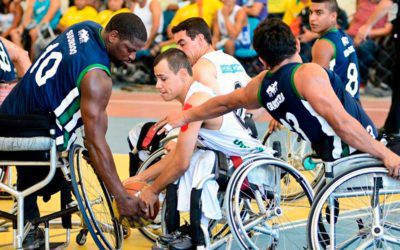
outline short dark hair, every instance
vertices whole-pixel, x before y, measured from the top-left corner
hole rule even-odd
[[[330,12],[334,12],[338,13],[339,11],[339,7],[337,1],[338,0],[313,0],[310,2],[315,3],[327,3],[329,4],[329,8]]]
[[[194,17],[185,20],[180,23],[172,28],[172,33],[175,34],[181,31],[186,31],[187,34],[193,41],[197,35],[202,34],[203,34],[208,44],[212,44],[212,38],[210,29],[206,22],[202,18],[198,17]]]
[[[192,68],[190,62],[188,58],[183,51],[176,48],[171,48],[160,54],[155,58],[154,63],[154,67],[158,64],[163,60],[165,59],[167,61],[169,69],[175,73],[173,74],[177,74],[177,73],[181,68],[186,69],[189,75],[191,76],[193,75]]]
[[[296,39],[288,26],[280,20],[275,18],[267,19],[260,23],[256,29],[254,33],[253,46],[258,54],[271,68],[279,64],[284,60],[293,56],[296,52]]]
[[[136,15],[132,13],[121,13],[112,17],[111,19],[105,28],[105,32],[110,32],[116,30],[122,40],[128,40],[132,41],[136,39],[146,43],[147,37],[147,32],[145,27],[141,19]]]

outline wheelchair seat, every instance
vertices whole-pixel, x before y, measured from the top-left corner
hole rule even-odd
[[[50,158],[49,150],[54,139],[55,129],[54,119],[49,115],[14,115],[0,114],[0,160],[27,161],[48,161]]]

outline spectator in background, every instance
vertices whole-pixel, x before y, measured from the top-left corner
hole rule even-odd
[[[21,21],[22,20],[23,10],[20,4],[20,0],[2,0],[1,3],[0,25],[1,27],[1,36],[7,38],[9,37],[11,30],[17,28]]]
[[[238,5],[235,4],[235,0],[221,0],[224,4],[222,8],[218,10],[215,16],[213,23],[213,36],[212,38],[214,47],[217,49],[224,49],[225,53],[230,55],[234,55],[236,49],[241,48],[250,48],[251,43],[248,24],[247,20],[247,16],[245,10]]]
[[[268,0],[267,3],[268,14],[268,18],[274,18],[283,19],[284,14],[287,8],[287,4],[289,0]]]
[[[247,15],[250,17],[255,17],[259,19],[260,21],[264,20],[267,16],[268,15],[267,8],[267,0],[238,0],[236,1],[239,6],[243,6],[245,10]]]
[[[130,7],[131,11],[138,16],[139,16],[145,25],[148,39],[143,49],[144,50],[150,49],[154,44],[162,41],[163,16],[161,6],[158,0],[132,0],[132,3]]]
[[[11,40],[20,47],[24,47],[22,43],[22,38],[26,36],[31,42],[27,42],[25,47],[29,49],[32,59],[33,51],[33,43],[37,40],[40,27],[45,25],[49,25],[52,29],[56,28],[61,16],[60,7],[60,0],[27,0],[26,5],[26,9],[23,21],[18,27],[10,31]]]
[[[285,0],[287,1],[285,11],[282,19],[284,23],[286,23],[291,29],[295,36],[299,35],[300,33],[300,29],[295,29],[295,25],[299,25],[300,22],[299,22],[301,18],[298,18],[299,14],[308,7],[310,6],[311,2],[311,0]],[[293,23],[295,23],[294,26],[293,25],[292,27]]]
[[[211,28],[215,14],[223,5],[219,0],[191,0],[189,4],[181,8],[177,11],[168,28],[168,34],[171,39],[172,37],[171,29],[175,26],[187,19],[194,17],[202,17],[210,28]]]
[[[91,6],[97,10],[95,11],[101,11],[105,1],[103,0],[85,0],[87,1],[87,5]],[[108,3],[108,0],[107,1]]]
[[[108,8],[107,9],[100,12],[97,17],[97,22],[103,26],[104,27],[105,27],[111,18],[115,15],[121,13],[127,13],[131,10],[126,7],[126,1],[124,0],[108,0],[107,6]]]
[[[386,96],[390,96],[390,91],[385,90],[380,86],[380,82],[375,83],[375,82],[368,83],[369,69],[370,68],[376,65],[376,57],[378,50],[379,45],[371,39],[388,36],[392,30],[392,25],[388,19],[388,16],[386,15],[378,21],[372,29],[366,40],[359,44],[356,48],[357,54],[359,59],[360,73],[362,83],[366,84],[365,90],[366,94],[370,94],[379,97]],[[359,29],[363,25],[367,22],[369,16],[371,16],[380,0],[358,0],[357,9],[350,24],[349,28],[346,32],[354,39]],[[377,84],[374,87],[373,84]]]
[[[65,30],[69,27],[77,23],[84,21],[96,21],[97,15],[97,11],[93,6],[89,5],[88,0],[75,0],[74,2],[74,6],[69,7],[66,12],[61,19],[57,27],[62,33]]]

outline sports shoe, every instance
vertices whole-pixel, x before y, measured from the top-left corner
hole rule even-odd
[[[174,241],[186,235],[189,235],[190,231],[190,226],[189,224],[185,224],[181,226],[178,229],[173,232],[169,234],[159,236],[157,242],[162,245],[166,245],[165,246]]]
[[[23,248],[26,249],[36,249],[45,244],[45,234],[43,229],[38,227],[36,228],[31,228],[31,229],[26,236],[23,242]]]
[[[376,97],[387,97],[391,95],[391,91],[389,90],[385,90],[380,87],[376,87],[371,84],[367,84],[366,88],[365,86],[365,90],[364,94]]]
[[[183,235],[185,236],[179,238],[172,242],[167,246],[169,246],[169,250],[190,250],[195,249],[192,243],[191,237],[187,235]]]

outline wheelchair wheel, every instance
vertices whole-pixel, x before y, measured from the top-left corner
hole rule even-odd
[[[388,171],[382,165],[370,163],[364,163],[360,167],[346,172],[334,179],[328,185],[323,188],[314,201],[308,222],[308,236],[309,246],[314,249],[400,249],[400,225],[399,221],[400,213],[400,181],[392,178],[387,175]]]
[[[160,204],[161,206],[159,210],[159,214],[158,214],[153,222],[147,226],[142,228],[139,228],[139,231],[148,239],[153,242],[157,241],[158,236],[162,235],[163,231],[161,223],[161,215],[163,210],[164,204],[165,193],[163,192],[162,192],[159,197],[160,197]],[[144,171],[152,165],[159,161],[164,155],[165,157],[165,149],[161,148],[157,150],[152,154],[151,154],[149,158],[143,162],[137,172],[137,174],[138,174]]]
[[[122,242],[122,229],[113,213],[112,202],[110,195],[105,187],[104,183],[99,178],[92,167],[86,160],[88,156],[86,149],[85,149],[78,145],[73,145],[70,151],[69,160],[72,186],[75,197],[79,207],[80,212],[87,228],[99,249],[120,249]]]
[[[166,193],[163,191],[160,195],[160,202],[161,206],[159,210],[159,213],[153,223],[145,227],[138,229],[145,237],[154,242],[155,242],[160,235],[164,235],[168,233],[166,222],[167,221],[165,201]],[[210,240],[209,244],[211,244],[216,240],[226,235],[229,231],[227,223],[223,221],[222,222],[213,220],[210,220],[208,228],[208,232]],[[141,166],[138,171],[138,174],[142,172],[165,156],[166,151],[162,148],[160,148],[151,155]],[[180,225],[184,225],[190,222],[190,212],[180,212]],[[222,205],[224,194],[220,193],[219,196]]]
[[[323,178],[324,174],[323,164],[315,164],[313,169],[309,170],[304,168],[303,161],[307,155],[311,155],[312,151],[311,147],[309,143],[303,140],[296,134],[285,128],[281,130],[273,132],[272,134],[266,133],[262,139],[263,145],[276,149],[276,145],[279,141],[280,148],[280,152],[282,159],[286,161],[290,165],[302,173],[303,176],[305,177],[314,190],[316,188]],[[292,176],[286,176],[285,180],[286,186],[281,186],[282,189],[287,188],[284,192],[287,199],[292,199],[301,197],[305,195],[302,189],[293,189],[293,187],[300,187],[296,185],[294,186],[290,184],[295,180],[289,178]]]
[[[229,226],[239,248],[246,249],[275,249],[279,248],[292,249],[301,249],[308,245],[304,236],[306,232],[306,219],[311,207],[311,203],[313,198],[313,190],[301,173],[292,167],[282,161],[275,159],[266,157],[262,159],[250,160],[246,162],[234,173],[229,182],[225,198],[227,209]],[[284,185],[282,181],[286,175],[290,175],[293,180],[290,185],[297,185],[297,190],[302,190],[301,194],[303,198],[288,199],[285,193],[286,189],[281,187]]]

